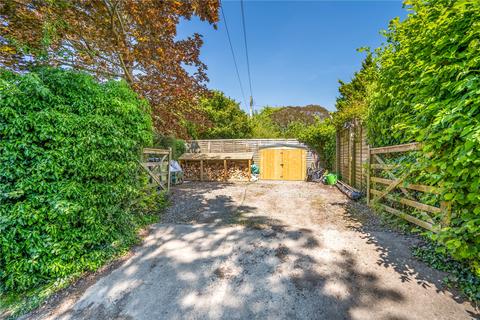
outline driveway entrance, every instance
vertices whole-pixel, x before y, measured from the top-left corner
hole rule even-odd
[[[42,309],[31,318],[78,319],[368,319],[471,319],[476,313],[472,305],[461,301],[455,293],[442,286],[441,280],[445,275],[428,267],[411,256],[410,247],[418,243],[417,238],[396,233],[384,227],[372,213],[360,204],[351,202],[334,187],[304,182],[263,182],[250,184],[187,183],[173,189],[172,206],[164,215],[161,223],[153,226],[143,244],[134,251],[133,255],[110,273],[102,276],[74,298],[52,309]]]

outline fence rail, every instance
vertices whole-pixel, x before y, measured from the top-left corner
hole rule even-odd
[[[428,230],[435,232],[442,226],[450,223],[451,215],[450,206],[448,202],[441,201],[439,206],[423,203],[415,197],[412,193],[417,192],[428,193],[437,195],[441,194],[441,189],[435,186],[408,183],[406,180],[413,172],[406,172],[399,176],[393,170],[403,167],[401,163],[391,164],[387,164],[384,157],[393,157],[397,154],[421,150],[421,144],[417,143],[404,144],[377,148],[369,148],[367,164],[367,204],[370,206],[377,206],[386,211]],[[441,215],[441,222],[440,224],[433,219],[432,215]],[[418,217],[403,211],[413,210],[417,211]],[[383,177],[376,175],[379,172],[384,173]],[[380,190],[372,187],[382,186]]]
[[[370,154],[382,154],[389,153],[404,152],[409,151],[420,150],[421,148],[421,144],[417,143],[410,143],[406,144],[396,145],[383,147],[373,148],[370,149]]]

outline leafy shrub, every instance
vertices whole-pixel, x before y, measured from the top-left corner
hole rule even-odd
[[[159,199],[149,199],[145,190],[145,177],[138,172],[138,160],[142,146],[152,143],[152,126],[147,104],[133,93],[124,82],[113,81],[99,84],[91,77],[85,74],[56,69],[42,69],[22,75],[4,72],[0,74],[0,175],[0,279],[2,290],[18,292],[36,287],[83,271],[96,269],[113,254],[136,240],[135,228],[152,217],[139,213],[156,204]]]
[[[369,137],[374,146],[380,146],[417,141],[422,142],[425,156],[420,161],[421,170],[417,177],[427,183],[441,186],[444,191],[442,198],[451,202],[454,215],[449,226],[433,237],[443,245],[442,250],[447,250],[454,258],[468,260],[480,276],[480,169],[480,79],[480,41],[478,31],[480,27],[480,2],[476,0],[440,0],[436,1],[412,0],[405,2],[411,12],[404,21],[392,20],[386,34],[388,43],[377,51],[379,68],[376,93],[370,106],[368,121]]]
[[[171,148],[172,150],[172,158],[174,159],[178,159],[182,154],[186,152],[186,143],[183,139],[178,139],[172,136],[167,136],[159,134],[155,134],[154,139],[154,143],[153,145],[158,148],[161,148],[166,149]]]
[[[172,150],[174,159],[178,159],[182,154],[186,152],[187,146],[186,148],[186,143],[184,140],[180,139],[175,139]]]
[[[331,171],[334,167],[336,149],[336,131],[335,127],[330,119],[324,120],[317,120],[317,123],[309,126],[303,127],[298,133],[298,139],[316,151],[319,155],[325,166]]]

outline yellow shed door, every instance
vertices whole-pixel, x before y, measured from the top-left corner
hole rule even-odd
[[[305,180],[306,176],[306,151],[303,149],[279,149],[262,149],[260,152],[261,163],[260,164],[260,173],[261,179],[272,180]]]

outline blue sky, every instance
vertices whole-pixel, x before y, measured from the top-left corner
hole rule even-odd
[[[368,1],[245,1],[245,13],[250,64],[255,109],[258,110],[267,105],[276,106],[318,104],[335,111],[335,100],[338,94],[338,79],[349,80],[355,71],[359,69],[364,54],[355,50],[364,46],[376,47],[384,41],[379,31],[387,28],[389,21],[395,17],[403,17],[407,14],[400,0]],[[198,32],[204,36],[204,45],[201,52],[201,59],[208,65],[209,89],[219,89],[245,106],[235,71],[223,20],[219,22],[217,31],[209,24],[194,20],[182,22],[179,26],[179,38]],[[248,104],[249,88],[239,1],[223,1],[223,6],[235,52],[243,86]]]

